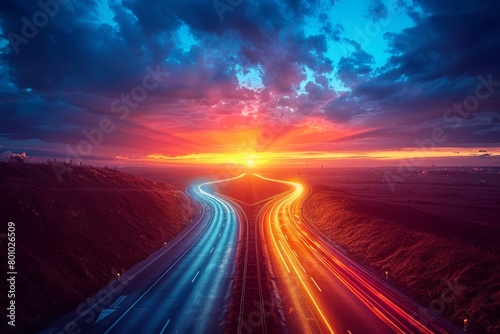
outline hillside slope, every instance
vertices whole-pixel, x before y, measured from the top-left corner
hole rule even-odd
[[[332,190],[325,187],[319,187],[304,203],[304,216],[333,241],[346,249],[354,259],[371,267],[382,277],[385,270],[389,271],[390,281],[417,300],[425,307],[452,320],[459,326],[465,317],[470,319],[470,330],[474,333],[498,333],[500,328],[500,256],[498,250],[500,231],[463,222],[441,218],[406,206],[363,199],[343,191]]]
[[[16,268],[18,272],[16,286],[17,323],[16,332],[30,332],[48,325],[59,316],[72,309],[120,273],[142,260],[182,230],[194,215],[194,209],[185,194],[171,186],[115,171],[88,167],[72,167],[60,182],[54,173],[53,166],[17,163],[0,163],[0,213],[1,233],[6,233],[8,221],[14,222],[16,227]],[[2,245],[2,254],[7,254],[5,241]],[[6,272],[5,263],[2,258],[2,272]],[[2,305],[6,305],[5,297],[2,293]]]

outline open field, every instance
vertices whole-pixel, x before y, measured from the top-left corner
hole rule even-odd
[[[428,212],[452,218],[464,219],[474,222],[488,224],[500,224],[500,174],[464,173],[453,172],[447,173],[437,173],[429,175],[420,174],[409,177],[406,183],[396,184],[394,192],[390,191],[387,185],[379,182],[381,176],[375,174],[373,178],[365,180],[357,180],[354,174],[328,180],[318,180],[317,184],[323,184],[348,191],[361,196],[396,203],[403,203]]]
[[[290,186],[273,182],[258,178],[251,174],[246,174],[245,176],[229,182],[223,182],[211,187],[219,193],[229,197],[240,203],[244,203],[248,205],[264,201],[269,198],[290,190]]]

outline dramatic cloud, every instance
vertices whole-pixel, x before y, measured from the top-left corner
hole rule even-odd
[[[153,153],[171,156],[238,150],[242,142],[256,142],[263,132],[282,126],[286,131],[274,133],[271,148],[299,150],[320,148],[324,151],[343,150],[381,150],[415,146],[415,139],[428,135],[435,128],[449,129],[444,147],[474,146],[481,147],[498,147],[500,110],[500,27],[497,23],[500,7],[497,1],[361,0],[352,3],[318,0],[244,1],[236,5],[221,0],[225,7],[214,7],[214,1],[188,0],[177,1],[99,0],[85,2],[55,0],[22,2],[8,0],[0,3],[0,147],[13,151],[24,150],[33,155],[63,158],[83,140],[96,141],[85,158],[110,159],[116,156],[143,157]],[[238,137],[238,141],[225,137],[224,132]],[[102,131],[102,122],[110,127]]]

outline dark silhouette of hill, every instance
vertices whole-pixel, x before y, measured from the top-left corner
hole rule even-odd
[[[125,270],[144,259],[181,231],[194,215],[194,210],[186,195],[172,186],[108,169],[87,167],[67,166],[62,179],[58,178],[53,165],[14,163],[0,163],[0,213],[1,233],[7,233],[7,222],[15,222],[16,234],[16,268],[17,272],[16,293],[17,316],[16,332],[30,333],[43,328],[68,311],[75,309],[83,300],[93,294]],[[7,256],[6,239],[1,239],[2,257]],[[2,305],[7,305],[6,294],[1,294]],[[6,264],[3,258],[1,272],[6,273]],[[2,280],[2,291],[7,291],[6,281]]]

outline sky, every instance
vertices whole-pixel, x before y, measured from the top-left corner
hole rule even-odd
[[[239,163],[248,165],[301,164],[336,166],[377,166],[407,163],[418,165],[500,165],[500,3],[495,0],[256,0],[156,0],[144,1],[102,0],[79,2],[70,0],[4,1],[0,2],[0,154],[22,154],[33,159],[53,159],[104,165],[158,165]]]

